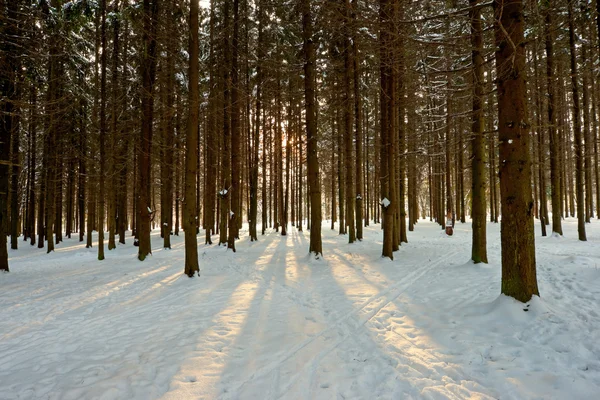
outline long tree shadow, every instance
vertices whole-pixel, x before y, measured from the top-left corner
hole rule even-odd
[[[298,302],[299,295],[291,296],[286,282],[287,274],[278,273],[270,296],[263,300],[269,303],[269,312],[260,314],[262,318],[245,325],[247,329],[238,338],[249,338],[254,354],[262,354],[262,357],[240,357],[241,361],[229,362],[222,383],[230,389],[222,398],[288,398],[301,397],[305,398],[336,397],[370,398],[389,395],[390,391],[401,397],[419,397],[428,392],[448,397],[463,396],[468,392],[458,383],[459,376],[449,377],[446,368],[433,358],[424,356],[420,347],[405,343],[392,349],[388,344],[390,337],[382,341],[379,330],[374,328],[379,312],[394,302],[406,289],[403,285],[385,289],[369,280],[355,268],[349,266],[352,261],[329,258],[322,266],[309,265],[302,251],[287,250],[296,255],[292,257],[280,255],[274,261],[276,266],[284,262],[286,270],[291,265],[311,272],[296,282],[296,288],[304,284],[310,302]],[[275,333],[261,341],[258,335],[265,326]],[[249,377],[241,371],[253,371]],[[356,286],[362,281],[358,296]],[[285,320],[281,318],[281,311],[287,316]],[[264,318],[280,317],[273,321]],[[393,350],[402,350],[396,355]]]

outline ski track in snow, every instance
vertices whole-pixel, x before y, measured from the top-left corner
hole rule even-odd
[[[373,398],[396,399],[589,399],[600,393],[600,269],[600,247],[596,221],[588,225],[588,242],[576,241],[576,219],[564,222],[565,238],[542,237],[536,224],[538,279],[541,296],[524,305],[500,295],[499,224],[488,224],[488,265],[470,264],[470,224],[457,224],[453,237],[447,237],[435,224],[421,220],[391,261],[381,258],[381,231],[377,224],[365,229],[364,240],[353,245],[323,224],[324,258],[316,261],[307,255],[309,233],[290,228],[285,238],[272,231],[250,243],[244,230],[235,253],[218,246],[198,244],[202,277],[190,279],[183,275],[183,237],[172,237],[172,250],[162,249],[160,236],[153,232],[153,255],[140,263],[130,242],[106,253],[106,261],[96,261],[97,248],[87,249],[75,239],[67,239],[50,254],[20,241],[20,250],[10,252],[11,273],[0,275],[0,399],[362,399]]]

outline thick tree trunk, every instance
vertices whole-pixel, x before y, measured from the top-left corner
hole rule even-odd
[[[321,195],[319,177],[319,165],[317,144],[318,140],[317,122],[316,117],[316,52],[313,34],[311,4],[311,0],[301,0],[301,6],[303,33],[304,71],[305,79],[306,122],[307,140],[307,152],[308,182],[310,193],[310,238],[309,251],[317,258],[323,255],[321,232]]]
[[[30,245],[34,246],[36,242],[35,221],[35,205],[36,199],[35,195],[36,175],[36,161],[37,135],[36,131],[37,125],[37,89],[34,84],[31,84],[30,93],[29,129],[30,159],[29,181],[30,181],[28,197],[28,214],[27,218],[28,222],[28,232],[30,239]],[[81,131],[80,140],[84,137],[84,131]],[[83,230],[82,226],[79,230]],[[82,158],[80,157],[80,163]]]
[[[11,200],[10,225],[11,249],[18,250],[19,210],[20,203],[18,194],[19,190],[18,180],[20,172],[20,153],[19,149],[20,145],[20,128],[22,107],[14,106],[12,118],[12,132],[11,136],[12,140],[11,161]],[[21,97],[23,79],[20,78],[21,72],[17,69],[14,70],[15,86],[11,101],[18,104]]]
[[[383,245],[382,256],[393,259],[393,238],[395,205],[393,201],[394,184],[393,151],[393,102],[395,85],[392,72],[393,54],[391,47],[393,27],[393,12],[395,0],[380,0],[379,20],[380,24],[379,38],[381,83],[380,94],[381,113],[380,132],[380,181],[381,187],[380,194],[381,198],[383,233]]]
[[[584,170],[584,146],[581,127],[581,122],[579,98],[578,71],[578,66],[576,58],[575,41],[574,20],[572,6],[572,1],[568,1],[568,8],[569,32],[570,58],[571,76],[573,107],[573,119],[574,141],[576,164],[575,178],[578,227],[578,235],[580,241],[586,241],[585,221]]]
[[[284,225],[284,209],[283,166],[283,152],[282,145],[283,139],[282,126],[282,104],[281,93],[282,89],[281,84],[280,68],[278,68],[276,75],[276,103],[275,152],[276,153],[275,157],[276,171],[275,173],[277,186],[276,188],[277,200],[276,199],[277,207],[276,217],[277,223],[276,227],[281,227],[281,235],[283,236],[287,235],[287,231]],[[280,57],[279,52],[277,57]]]
[[[108,172],[109,181],[110,188],[108,192],[108,250],[112,250],[116,248],[117,218],[118,196],[121,189],[119,186],[119,175],[116,168],[122,168],[122,162],[117,151],[118,146],[118,142],[122,139],[122,135],[119,131],[119,103],[118,99],[119,95],[119,77],[118,70],[120,50],[120,40],[119,35],[120,25],[119,18],[113,18],[113,45],[111,75],[111,128],[110,147],[111,151]],[[119,13],[119,1],[115,0],[114,5],[114,12]]]
[[[5,40],[0,44],[3,57],[6,55],[6,60],[1,62],[7,68],[0,68],[0,92],[2,101],[0,103],[0,240],[0,271],[9,271],[7,242],[8,214],[8,204],[10,167],[10,151],[11,137],[14,132],[13,119],[12,113],[15,111],[15,100],[16,93],[15,82],[15,78],[17,71],[17,61],[14,56],[16,50],[11,42]],[[16,33],[16,22],[10,23],[3,22],[0,26],[0,36],[4,38],[7,37],[13,37]],[[15,1],[9,1],[7,11],[2,4],[1,10],[6,10],[10,20],[16,21],[18,3]]]
[[[250,178],[250,201],[249,224],[249,232],[251,241],[257,241],[258,196],[259,150],[259,141],[261,125],[262,90],[263,80],[263,63],[265,50],[264,47],[264,5],[262,0],[258,2],[258,46],[257,50],[258,56],[256,67],[256,76],[257,74],[256,88],[255,126],[252,135]]]
[[[198,2],[192,1],[190,8],[189,31],[189,97],[189,112],[186,136],[185,167],[185,186],[183,210],[183,218],[185,238],[185,264],[184,273],[189,277],[193,277],[196,273],[200,275],[199,267],[196,230],[197,216],[195,215],[196,199],[197,148],[198,142],[199,99],[199,20],[199,7]]]
[[[151,241],[150,237],[151,223],[154,211],[152,208],[150,191],[151,187],[151,165],[154,95],[154,84],[156,72],[156,66],[157,44],[156,39],[158,11],[158,0],[143,0],[143,32],[142,39],[143,43],[141,67],[142,71],[142,85],[141,102],[142,122],[138,158],[138,201],[137,211],[138,227],[137,236],[139,240],[138,259],[142,262],[151,252]]]
[[[473,102],[472,107],[473,111],[472,122],[472,203],[472,253],[471,258],[474,263],[487,263],[486,228],[486,172],[485,167],[486,161],[485,152],[483,107],[484,72],[483,67],[483,39],[480,9],[476,7],[480,0],[470,0],[470,5],[473,9],[471,13],[471,38],[473,73]]]
[[[233,55],[231,66],[231,161],[231,210],[229,222],[228,248],[235,252],[235,240],[239,238],[238,228],[238,224],[241,219],[241,209],[240,205],[241,197],[241,187],[240,182],[241,176],[240,147],[242,139],[241,135],[240,122],[239,85],[239,73],[238,69],[239,57],[239,0],[233,0],[233,33],[231,50]]]
[[[167,249],[171,249],[171,242],[170,237],[173,230],[173,198],[174,140],[175,98],[175,61],[177,52],[176,43],[174,39],[176,33],[175,28],[176,18],[175,14],[177,6],[175,1],[171,1],[170,7],[167,11],[167,25],[166,50],[167,56],[165,72],[165,90],[162,133],[163,133],[163,159],[161,165],[162,196],[161,201],[161,229],[163,236],[163,248]]]
[[[552,232],[562,236],[561,207],[562,189],[560,183],[560,162],[559,147],[560,149],[555,111],[556,107],[556,87],[554,73],[553,27],[552,18],[554,0],[548,0],[546,4],[544,28],[546,60],[546,71],[548,98],[547,105],[548,127],[550,156],[550,160],[552,215]]]
[[[539,295],[537,284],[536,271],[533,217],[533,203],[531,187],[531,174],[529,150],[529,125],[527,121],[525,70],[525,53],[523,5],[521,0],[494,0],[496,59],[498,102],[499,151],[502,162],[500,166],[500,180],[502,215],[501,233],[502,255],[502,293],[523,302],[529,301],[533,295]]]
[[[100,125],[99,138],[100,168],[99,175],[99,213],[98,236],[98,260],[104,260],[104,232],[105,210],[105,166],[106,160],[105,151],[105,143],[107,130],[106,123],[106,114],[107,100],[106,85],[107,63],[107,49],[106,26],[106,0],[101,0],[100,10],[101,16],[101,47],[102,49],[100,65],[100,100],[99,127]]]
[[[224,116],[223,133],[222,138],[223,144],[221,154],[221,169],[220,173],[221,179],[221,187],[219,192],[220,204],[220,234],[219,245],[224,244],[228,245],[228,222],[230,215],[229,205],[230,201],[231,181],[231,128],[230,124],[231,120],[231,102],[230,98],[231,82],[230,67],[231,45],[229,27],[231,0],[225,0],[224,6],[224,38],[225,60],[223,67],[223,81],[225,86],[223,92],[223,108]]]
[[[360,77],[361,79],[358,44],[358,37],[356,25],[356,9],[358,6],[358,0],[353,0],[351,13],[352,23],[352,55],[354,79],[354,112],[356,157],[355,161],[356,189],[355,203],[356,223],[356,239],[363,241],[363,198],[365,197],[363,171],[363,151],[362,106],[360,84]]]
[[[344,77],[343,84],[344,90],[343,111],[344,153],[345,181],[346,224],[348,235],[348,242],[353,244],[356,240],[355,213],[355,205],[356,199],[354,181],[354,173],[355,163],[353,159],[352,148],[354,133],[352,129],[352,70],[353,66],[351,36],[352,32],[350,14],[350,0],[344,0],[342,7],[343,12],[344,36],[343,44],[344,52]]]

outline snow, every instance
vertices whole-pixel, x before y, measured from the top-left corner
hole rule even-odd
[[[308,255],[309,232],[290,228],[284,238],[271,230],[252,243],[243,230],[235,253],[218,246],[199,245],[201,277],[192,279],[183,275],[183,236],[172,236],[173,250],[163,250],[158,231],[153,231],[153,255],[140,263],[130,239],[97,262],[97,248],[87,249],[74,238],[65,240],[50,255],[21,241],[19,251],[9,251],[11,272],[0,276],[0,399],[269,399],[273,398],[294,399],[443,399],[447,398],[508,399],[592,399],[600,392],[600,245],[600,223],[586,224],[588,242],[578,242],[576,220],[568,219],[563,226],[565,237],[541,237],[536,223],[538,275],[541,296],[524,305],[500,294],[500,268],[499,224],[488,224],[489,265],[470,263],[471,224],[457,224],[451,238],[433,223],[421,219],[392,261],[381,258],[381,233],[379,224],[364,229],[364,241],[347,245],[347,238],[323,225],[324,258],[316,261]]]

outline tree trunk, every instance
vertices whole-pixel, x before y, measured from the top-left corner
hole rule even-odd
[[[470,0],[471,12],[471,38],[473,73],[473,99],[472,107],[473,111],[472,122],[472,211],[472,259],[474,263],[487,263],[486,218],[486,172],[485,167],[486,161],[485,152],[483,107],[484,72],[483,67],[483,37],[480,10],[477,6],[480,0]]]
[[[554,0],[547,0],[546,7],[544,11],[545,15],[544,32],[545,39],[546,67],[547,87],[548,95],[547,108],[550,157],[551,190],[552,212],[552,232],[562,236],[561,207],[562,189],[560,183],[560,162],[559,147],[560,149],[555,111],[556,107],[556,102],[555,98],[556,90],[554,72],[553,27],[552,18],[553,6]]]
[[[100,65],[100,101],[99,126],[100,124],[99,139],[100,166],[99,177],[99,209],[98,244],[98,260],[104,260],[104,232],[105,210],[105,162],[105,144],[107,128],[106,125],[106,116],[107,98],[106,87],[107,53],[106,22],[106,0],[101,0],[100,8],[101,18],[101,45],[102,49]]]
[[[345,200],[346,208],[346,223],[348,234],[348,243],[354,243],[356,239],[355,215],[354,215],[356,199],[354,181],[354,173],[355,163],[353,159],[352,148],[352,143],[354,135],[352,129],[352,108],[353,104],[352,99],[352,67],[353,67],[351,38],[352,32],[350,13],[350,0],[345,0],[342,5],[343,9],[344,38],[343,42],[344,54],[344,86],[343,115],[344,123],[343,127],[344,137],[344,158],[346,194]]]
[[[199,98],[199,3],[193,0],[190,4],[189,35],[189,112],[186,136],[185,167],[185,187],[183,209],[183,218],[185,238],[185,266],[184,273],[189,277],[193,277],[196,273],[200,275],[199,268],[196,229],[196,217],[195,213],[196,199],[197,148],[198,140]]]
[[[355,203],[356,223],[356,239],[362,241],[363,237],[363,199],[365,196],[364,190],[363,167],[363,153],[362,106],[360,84],[360,68],[358,44],[358,37],[356,23],[356,9],[358,6],[358,0],[353,0],[351,13],[352,23],[352,55],[354,79],[354,112],[356,157],[355,161],[356,189]]]
[[[36,242],[35,221],[35,205],[36,163],[36,159],[37,135],[36,131],[37,125],[37,89],[32,82],[30,90],[30,102],[29,125],[30,161],[29,179],[30,183],[28,197],[28,214],[27,218],[28,222],[28,233],[30,237],[30,245],[34,246]],[[83,138],[84,134],[82,130],[80,137]],[[82,159],[80,155],[80,163]]]
[[[229,16],[231,4],[231,0],[225,0],[224,6],[224,38],[225,60],[223,67],[223,81],[225,86],[223,92],[223,103],[224,119],[222,140],[223,144],[221,155],[221,169],[220,173],[221,179],[221,188],[219,192],[220,204],[220,236],[219,245],[224,244],[229,245],[228,238],[229,203],[231,186],[231,131],[230,127],[231,115],[231,107],[230,94],[231,84],[230,67],[231,45],[229,29]]]
[[[157,44],[156,39],[158,11],[158,0],[143,0],[143,32],[142,39],[143,43],[141,64],[142,74],[142,85],[141,102],[142,122],[138,158],[138,204],[137,208],[138,228],[137,234],[139,239],[138,258],[142,262],[151,252],[151,241],[150,237],[151,223],[154,211],[151,207],[151,162],[154,97],[154,84],[156,72],[156,66]]]
[[[571,77],[573,105],[573,119],[574,141],[576,164],[575,178],[578,227],[578,235],[580,241],[586,241],[585,221],[584,172],[584,167],[583,140],[581,128],[581,123],[579,99],[578,74],[578,67],[576,57],[575,43],[574,20],[572,6],[572,1],[568,1],[568,8],[569,32],[570,57]]]
[[[497,49],[495,54],[497,75],[499,148],[501,162],[500,169],[500,178],[502,217],[501,232],[502,260],[502,293],[523,302],[529,301],[533,295],[539,295],[537,284],[536,272],[532,193],[530,184],[531,180],[529,148],[529,125],[527,121],[525,70],[525,53],[523,5],[521,0],[494,0],[495,42]]]
[[[311,4],[311,0],[301,0],[301,6],[303,33],[303,43],[305,86],[306,116],[308,181],[310,193],[310,223],[311,227],[310,234],[309,252],[317,258],[323,255],[321,232],[321,197],[319,177],[319,163],[317,149],[318,136],[316,116],[316,52],[313,34]]]
[[[393,145],[392,141],[393,135],[393,102],[395,87],[392,68],[393,54],[391,47],[393,28],[393,12],[395,0],[380,0],[379,20],[380,24],[379,38],[381,83],[380,94],[381,113],[380,132],[380,173],[382,217],[383,231],[383,245],[382,256],[393,260],[393,245],[394,213],[395,205],[393,201],[394,182],[393,177]]]
[[[238,222],[241,218],[241,210],[240,206],[241,192],[240,177],[241,179],[240,144],[242,140],[240,129],[239,81],[238,65],[239,61],[239,0],[233,0],[233,32],[232,45],[230,48],[232,52],[231,75],[231,104],[230,108],[231,116],[231,210],[229,222],[228,248],[235,252],[235,241],[239,236]]]

